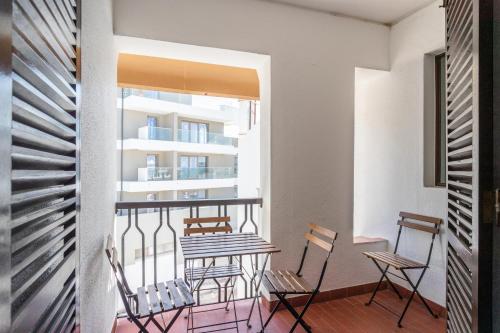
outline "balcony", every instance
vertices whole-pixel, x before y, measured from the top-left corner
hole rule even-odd
[[[262,198],[239,199],[124,202],[116,202],[117,212],[122,213],[115,219],[115,241],[127,279],[133,289],[160,281],[165,281],[184,276],[184,261],[180,248],[179,237],[183,235],[183,219],[189,217],[230,216],[234,232],[251,232],[259,234],[261,230],[258,211],[263,204]],[[304,319],[312,325],[313,332],[390,332],[401,330],[412,332],[423,332],[436,333],[445,331],[446,321],[443,317],[437,320],[429,320],[428,314],[422,304],[416,303],[408,309],[408,319],[404,328],[395,329],[394,314],[400,311],[402,301],[390,290],[382,290],[379,295],[390,311],[380,306],[364,306],[370,297],[371,285],[339,289],[336,296],[313,304]],[[203,309],[212,309],[219,303],[227,301],[226,285],[209,279],[203,282],[201,290],[194,295],[198,305],[204,305]],[[253,291],[250,285],[251,281],[243,275],[236,285],[236,295],[238,312],[245,316],[249,313]],[[295,319],[285,311],[279,311],[266,330],[268,332],[288,332]],[[215,311],[202,318],[204,324],[208,325],[227,320],[227,313]],[[118,319],[116,329],[117,333],[136,332],[136,326],[125,319]],[[243,267],[248,270],[252,265],[259,266],[260,255],[249,255],[241,261]],[[263,299],[262,304],[262,316],[265,321],[269,316],[273,303]],[[187,321],[180,319],[175,322],[171,332],[185,332]],[[259,327],[259,316],[254,314],[251,323],[253,327]],[[242,333],[249,331],[244,321],[239,324]],[[156,210],[146,214],[137,214],[141,210]],[[296,302],[298,306],[304,301],[299,298]],[[296,332],[304,332],[299,327]],[[161,322],[159,314],[157,319]]]
[[[182,180],[208,179],[219,179],[236,178],[237,174],[235,168],[231,167],[208,167],[204,168],[178,168],[177,179]]]
[[[183,236],[183,219],[190,217],[217,216],[230,216],[231,220],[230,224],[235,232],[248,232],[259,233],[258,209],[262,206],[262,198],[240,198],[236,199],[216,199],[161,201],[117,202],[116,206],[117,214],[115,220],[115,240],[127,278],[134,288],[146,285],[156,281],[164,281],[183,276],[184,265],[180,251],[179,237]],[[219,285],[219,288],[208,292],[202,292],[197,296],[203,304],[218,302],[227,297],[224,291],[224,285]],[[242,278],[238,285],[237,293],[239,300],[253,296],[248,280]],[[246,258],[243,262],[244,266],[250,264],[250,259]]]
[[[195,143],[204,144],[213,144],[220,145],[237,146],[237,139],[225,136],[221,133],[208,132],[206,137],[202,137],[198,138],[198,132],[187,130],[178,129],[178,141],[183,142]],[[197,138],[196,142],[189,139],[195,137]]]
[[[145,126],[138,129],[138,138],[144,140],[158,140],[173,141],[173,134],[172,129],[168,128],[154,127],[149,126]]]
[[[148,167],[144,168],[138,168],[138,181],[161,181],[172,180],[173,178],[173,168],[171,167]]]
[[[196,168],[179,168],[176,173],[172,167],[145,167],[136,169],[138,176],[137,181],[126,181],[117,183],[117,190],[127,192],[150,192],[184,190],[210,189],[219,188],[229,188],[237,185],[237,173],[234,167],[218,167]]]

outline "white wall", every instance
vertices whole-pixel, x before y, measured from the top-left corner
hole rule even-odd
[[[391,71],[375,73],[363,70],[357,72],[356,88],[355,187],[355,235],[380,236],[388,239],[390,247],[394,247],[397,234],[396,224],[399,211],[403,210],[444,218],[446,211],[446,193],[444,188],[424,188],[423,164],[424,150],[424,54],[445,48],[445,22],[444,11],[438,8],[440,2],[436,2],[392,27],[390,37]],[[442,233],[436,241],[430,269],[423,281],[421,290],[423,295],[440,304],[445,304],[445,278],[446,238]],[[430,236],[417,231],[409,230],[402,235],[402,253],[425,262]]]
[[[267,237],[269,227],[271,241],[283,250],[272,262],[273,267],[296,267],[304,244],[303,236],[307,222],[314,222],[336,230],[340,235],[333,259],[333,265],[327,273],[323,289],[332,289],[374,281],[378,275],[352,242],[353,199],[354,93],[354,66],[388,69],[389,27],[261,1],[216,0],[147,0],[143,1],[121,0],[115,3],[115,34],[271,55],[269,81],[261,81],[262,100],[261,175],[262,195],[264,199],[263,217],[267,221],[263,231]],[[306,278],[310,279],[318,276],[323,257],[315,255],[306,269]],[[260,79],[268,74],[259,71]],[[242,15],[250,19],[241,20]]]
[[[81,163],[80,167],[81,177],[81,203],[79,236],[80,248],[79,286],[80,290],[80,332],[110,332],[114,316],[114,283],[104,251],[105,237],[113,231],[116,177],[116,64],[112,26],[112,0],[86,0],[81,2],[82,10],[81,45],[81,94],[82,98],[80,127],[81,131]]]

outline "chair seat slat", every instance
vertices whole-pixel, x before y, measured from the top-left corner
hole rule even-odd
[[[286,289],[276,277],[273,273],[272,271],[265,271],[265,276],[277,292],[281,293],[285,293],[286,291]]]
[[[376,260],[387,264],[399,270],[404,269],[423,268],[427,266],[426,265],[401,256],[390,252],[364,252],[363,254],[370,258],[372,258]]]
[[[167,287],[172,299],[173,299],[174,303],[174,305],[176,308],[184,306],[184,303],[181,296],[180,295],[176,285],[175,285],[174,281],[167,281]]]
[[[145,316],[149,316],[150,312],[147,298],[145,288],[141,287],[137,289],[138,307],[138,312],[141,317]]]
[[[156,284],[160,295],[163,308],[163,309],[167,311],[173,309],[172,301],[166,288],[165,284],[163,283],[164,282]]]
[[[162,311],[155,286],[153,285],[148,285],[147,289],[148,293],[149,300],[149,304],[151,308],[152,313],[157,314],[155,313],[159,313]]]
[[[294,273],[287,270],[286,272],[290,277],[290,278],[294,280],[294,282],[298,284],[304,291],[308,292],[312,292],[313,289],[310,284],[301,277],[298,276]]]
[[[285,272],[279,270],[275,272],[275,276],[279,278],[281,283],[285,286],[287,291],[291,291],[298,292],[304,291],[302,287],[294,282],[292,278]]]
[[[208,268],[206,267],[199,267],[192,269],[186,269],[185,273],[188,278],[192,280],[199,280],[203,278],[205,279],[218,278],[223,278],[243,275],[243,273],[239,266],[235,264],[225,266],[213,266]]]
[[[193,297],[188,288],[184,280],[180,279],[176,279],[175,282],[177,286],[178,290],[182,296],[184,300],[184,304],[187,306],[193,305],[195,303]]]

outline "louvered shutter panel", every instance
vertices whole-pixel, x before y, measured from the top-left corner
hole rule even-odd
[[[486,260],[480,265],[480,256],[489,257],[488,241],[480,240],[480,232],[484,233],[489,227],[485,224],[487,219],[484,214],[485,207],[490,203],[485,201],[485,186],[482,185],[489,174],[485,165],[491,162],[479,149],[486,151],[491,144],[483,140],[480,148],[479,139],[487,137],[483,134],[492,130],[484,127],[485,121],[488,117],[487,75],[479,80],[481,73],[488,71],[489,63],[480,61],[491,45],[487,29],[482,28],[483,22],[489,22],[487,16],[479,20],[481,10],[490,10],[485,5],[490,1],[468,0],[447,0],[446,4],[447,76],[447,191],[448,195],[447,234],[448,239],[447,256],[447,332],[458,333],[478,332],[489,326],[488,310],[483,309],[479,312],[480,307],[489,308],[489,300],[480,298],[480,288],[488,288],[487,284],[480,285],[478,276],[481,269],[486,272],[490,269]],[[480,320],[479,316],[485,316],[486,320]],[[486,93],[480,94],[481,89]]]
[[[10,331],[15,332],[71,332],[77,323],[77,287],[78,177],[78,75],[77,68],[78,36],[77,4],[75,0],[16,0],[11,3],[12,25],[10,35],[12,39],[11,64],[11,148],[11,177],[10,216],[7,226],[10,238]]]

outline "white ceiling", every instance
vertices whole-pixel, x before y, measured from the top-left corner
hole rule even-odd
[[[436,0],[267,0],[275,2],[294,5],[299,7],[328,12],[377,22],[385,24],[391,24],[396,22],[418,10],[434,2]]]

